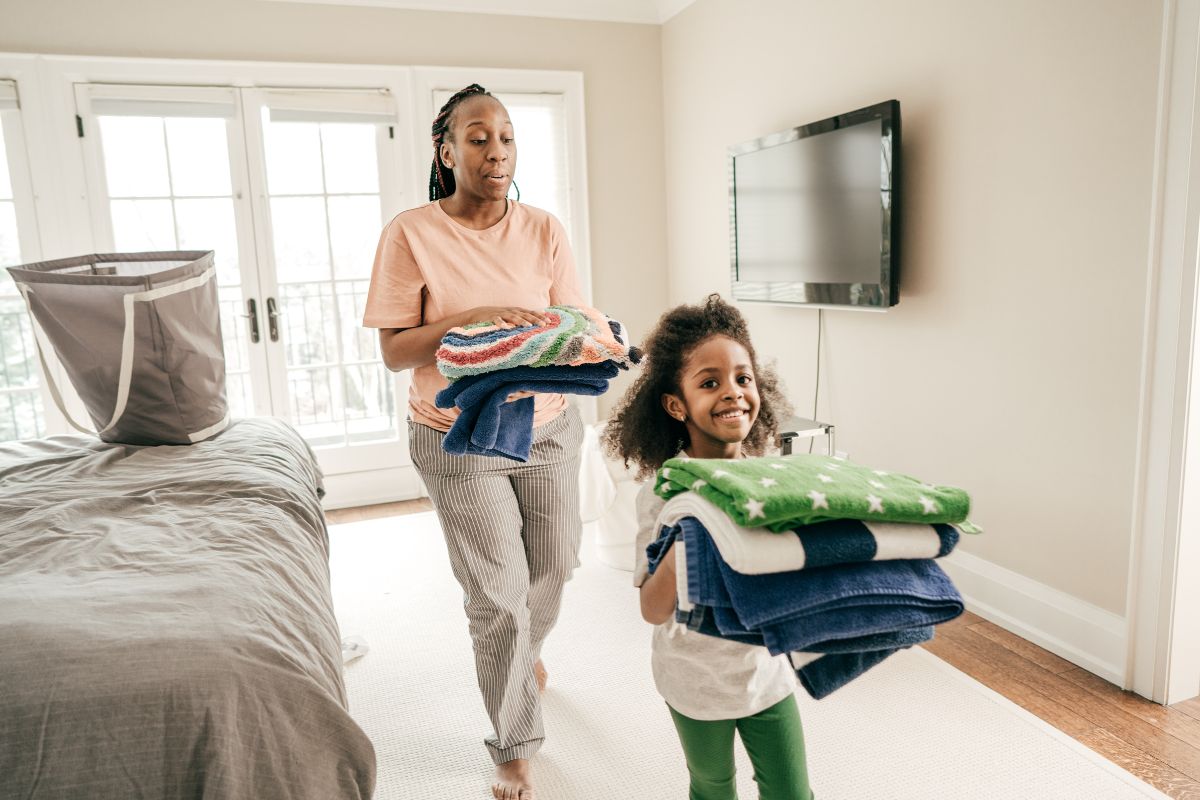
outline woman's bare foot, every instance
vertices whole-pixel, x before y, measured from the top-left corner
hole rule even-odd
[[[541,659],[538,659],[534,665],[535,676],[538,684],[539,692],[545,692],[548,681],[548,673]]]
[[[496,783],[492,786],[493,795],[496,800],[535,800],[529,774],[529,760],[519,758],[499,764],[496,769]]]

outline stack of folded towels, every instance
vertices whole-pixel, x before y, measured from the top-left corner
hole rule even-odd
[[[676,540],[677,620],[702,633],[766,647],[774,655],[787,654],[804,688],[820,700],[898,650],[933,638],[933,627],[963,613],[962,597],[935,560],[950,553],[962,533],[979,533],[967,519],[970,498],[960,489],[923,483],[908,476],[865,467],[842,459],[813,455],[738,459],[669,459],[658,472],[654,492],[668,500],[656,521],[660,535],[648,548],[651,572]]]
[[[555,305],[544,310],[547,324],[503,328],[488,322],[450,329],[444,336],[436,353],[437,369],[451,384],[436,395],[435,404],[442,409],[456,407],[461,411],[443,441],[443,449],[450,454],[498,456],[527,462],[532,444],[534,405],[532,396],[506,403],[509,394],[521,391],[598,396],[607,390],[609,380],[641,359],[640,349],[630,345],[624,326],[595,309],[581,306]]]

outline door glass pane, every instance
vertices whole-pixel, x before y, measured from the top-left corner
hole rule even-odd
[[[328,278],[330,271],[330,257],[325,196],[319,195],[314,197],[271,197],[271,211],[276,267],[280,277],[289,281],[320,280]]]
[[[232,417],[250,416],[254,410],[244,303],[230,163],[228,120],[221,118],[102,116],[98,118],[115,248],[122,253],[155,250],[214,250],[227,376],[227,394]]]
[[[391,376],[382,365],[375,336],[361,328],[362,309],[381,223],[378,152],[379,127],[369,123],[272,121],[264,109],[263,118],[276,275],[278,286],[290,408],[293,421],[313,446],[340,446],[394,440],[398,436]]]
[[[108,189],[111,197],[161,197],[171,194],[168,175],[166,141],[162,117],[147,117],[102,116],[98,118],[104,147],[104,161]]]
[[[220,197],[231,195],[228,146],[225,130],[226,122],[222,119],[212,119],[182,117],[165,119],[171,179],[175,195]]]
[[[321,125],[322,153],[324,161],[325,188],[331,193],[379,193],[379,179],[375,140],[376,134],[375,125],[327,123]]]
[[[335,274],[339,278],[369,278],[379,237],[381,213],[379,195],[333,196],[328,198],[329,227],[331,250]]]
[[[45,435],[45,414],[39,389],[40,375],[36,352],[26,307],[5,267],[23,263],[17,225],[16,204],[10,170],[8,149],[5,142],[3,120],[0,118],[0,441],[39,437]],[[15,121],[17,112],[3,112]]]
[[[271,123],[266,118],[264,130],[269,193],[273,196],[300,194],[319,194],[323,191],[320,123],[299,122]]]
[[[123,252],[176,250],[176,238],[171,199],[112,199],[111,204],[114,244],[117,250]]]
[[[229,197],[206,199],[180,199],[175,201],[175,212],[179,246],[186,250],[215,250],[219,285],[235,286],[241,283],[233,202]]]

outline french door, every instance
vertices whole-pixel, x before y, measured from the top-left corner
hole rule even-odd
[[[74,86],[86,171],[94,242],[113,251],[196,249],[215,251],[231,413],[234,417],[268,415],[288,419],[312,445],[326,474],[361,472],[409,463],[398,408],[402,379],[383,368],[375,335],[360,325],[376,245],[382,225],[400,205],[392,140],[396,118],[395,101],[387,91],[118,85],[91,83]]]
[[[0,441],[45,436],[55,415],[49,411],[43,389],[33,337],[24,303],[5,268],[36,260],[38,256],[37,229],[33,206],[33,191],[27,169],[17,89],[14,81],[0,79]]]

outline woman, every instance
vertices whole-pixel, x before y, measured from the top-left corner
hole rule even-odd
[[[380,329],[382,356],[389,370],[413,369],[409,403],[410,452],[439,516],[455,576],[463,588],[480,689],[495,732],[484,741],[497,767],[493,795],[500,800],[533,800],[528,761],[544,741],[539,695],[547,680],[539,649],[558,615],[563,585],[577,564],[580,536],[577,481],[583,424],[562,395],[540,394],[535,396],[534,441],[529,461],[523,464],[488,456],[448,456],[440,446],[458,411],[434,406],[434,396],[446,383],[433,364],[441,337],[452,327],[485,320],[506,327],[543,323],[541,309],[554,304],[583,304],[576,282],[574,261],[562,225],[549,213],[507,199],[518,156],[511,122],[503,105],[475,83],[451,97],[434,121],[429,204],[401,213],[383,230],[368,295],[363,325]]]

